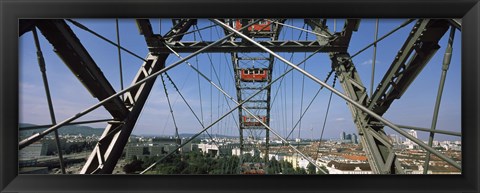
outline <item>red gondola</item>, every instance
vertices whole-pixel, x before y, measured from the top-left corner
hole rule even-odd
[[[267,81],[268,75],[268,69],[264,68],[254,68],[250,69],[243,69],[239,70],[241,81],[250,82],[260,82]]]
[[[248,27],[248,31],[258,31],[267,32],[271,31],[271,21],[265,19],[260,21],[256,24],[252,25],[253,26]],[[235,28],[236,30],[240,30],[242,28],[242,24],[240,19],[236,20],[235,21]],[[255,20],[251,19],[250,22],[252,22]]]
[[[254,118],[255,117],[249,116],[244,116],[242,117],[243,119],[243,125],[246,126],[261,126],[263,125]],[[266,123],[266,117],[264,116],[257,116],[263,121],[261,122]]]

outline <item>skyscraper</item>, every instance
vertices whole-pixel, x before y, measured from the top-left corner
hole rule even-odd
[[[346,133],[343,131],[341,134],[340,138],[341,140],[345,140],[346,138]]]
[[[408,134],[416,138],[419,138],[417,136],[417,132],[415,130],[412,130],[408,131]],[[408,144],[412,144],[413,142],[409,139],[407,137],[406,142]]]
[[[345,138],[345,140],[351,140],[352,139],[352,135],[351,134],[347,134]]]
[[[352,142],[352,143],[357,144],[358,144],[358,138],[356,134],[354,132],[352,135],[352,140],[351,138]]]

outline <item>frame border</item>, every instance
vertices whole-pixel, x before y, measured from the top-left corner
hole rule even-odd
[[[407,191],[432,192],[479,192],[479,132],[480,56],[480,4],[478,0],[397,0],[393,1],[375,0],[339,0],[335,1],[303,0],[246,0],[242,1],[232,0],[178,0],[174,1],[168,0],[157,1],[149,0],[138,1],[130,0],[125,1],[117,0],[71,0],[67,1],[57,0],[0,0],[0,51],[0,192],[7,192],[222,192],[403,192]],[[444,18],[462,18],[463,27],[462,32],[462,148],[462,175],[437,175],[433,176],[415,175],[345,175],[307,176],[280,175],[268,176],[231,176],[175,175],[167,176],[141,175],[18,175],[18,150],[14,148],[18,145],[18,126],[18,19],[23,18],[116,18],[195,17],[276,17],[291,18],[295,17],[360,18],[411,18],[415,17]],[[206,182],[217,182],[212,187]],[[195,6],[195,10],[188,9]]]

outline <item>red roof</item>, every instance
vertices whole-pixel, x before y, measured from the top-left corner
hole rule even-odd
[[[366,156],[354,155],[342,155],[342,157],[344,157],[346,159],[352,160],[367,161],[367,157]]]

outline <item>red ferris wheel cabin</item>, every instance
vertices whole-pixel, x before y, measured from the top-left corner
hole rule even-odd
[[[248,69],[240,69],[239,72],[241,81],[248,82],[263,82],[268,80],[268,71],[270,71],[266,68],[252,68]]]
[[[271,31],[271,21],[265,19],[258,22],[258,23],[253,25],[249,27],[248,26],[248,31],[260,31],[264,32],[267,31],[267,32]],[[240,30],[242,28],[242,24],[241,19],[237,19],[239,20],[235,20],[234,26],[236,30]],[[251,18],[249,22],[253,22],[255,20]]]
[[[263,125],[254,118],[255,117],[249,116],[244,116],[242,117],[243,123],[243,125],[246,126],[261,126]],[[263,121],[261,122],[266,123],[266,117],[264,116],[257,116]]]

